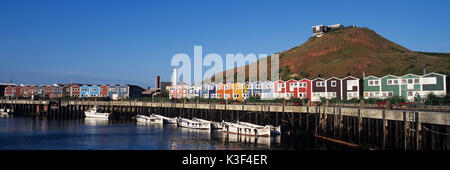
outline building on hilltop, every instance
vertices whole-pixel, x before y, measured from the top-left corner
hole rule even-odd
[[[330,31],[334,29],[337,29],[345,27],[341,24],[333,24],[335,25],[323,26],[325,25],[320,25],[312,26],[313,32],[314,37],[320,37],[324,35],[325,33]]]

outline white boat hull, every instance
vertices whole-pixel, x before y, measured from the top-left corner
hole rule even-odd
[[[152,114],[151,116],[156,117],[163,119],[164,123],[169,124],[177,124],[177,118],[175,117],[176,118],[171,118],[156,114]]]
[[[271,133],[273,134],[280,135],[281,133],[281,126],[273,127],[275,126],[269,125],[263,126],[254,124],[247,122],[239,122],[239,120],[236,124],[244,126],[247,126],[255,128],[260,128],[269,127],[271,129]]]
[[[219,122],[215,122],[202,119],[196,118],[191,119],[195,121],[205,122],[209,122],[211,124],[211,128],[214,129],[222,129],[222,124]]]
[[[108,119],[110,114],[111,113],[94,113],[89,111],[85,111],[85,117],[90,118],[99,118]]]
[[[136,118],[137,122],[142,123],[156,123],[161,124],[163,123],[163,119],[151,116],[137,115]]]
[[[271,135],[271,128],[267,126],[261,128],[246,126],[241,125],[234,123],[226,122],[222,122],[222,130],[227,133],[242,135],[255,136],[265,136],[270,137]]]
[[[182,127],[190,128],[195,129],[203,129],[210,130],[211,128],[211,123],[207,122],[196,121],[187,119],[179,118],[178,119],[178,125]]]

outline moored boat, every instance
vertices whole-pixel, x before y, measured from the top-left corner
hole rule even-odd
[[[161,124],[163,123],[163,119],[158,117],[150,116],[140,115],[136,115],[136,118],[137,122],[142,123],[157,123]]]
[[[209,122],[196,121],[188,119],[182,118],[178,118],[178,125],[182,127],[197,129],[205,129],[210,130],[211,128],[211,123]]]
[[[169,124],[177,124],[177,119],[176,117],[172,118],[167,117],[160,115],[156,114],[152,114],[151,116],[156,117],[163,119],[164,123]]]
[[[247,122],[241,122],[237,121],[236,124],[257,128],[261,128],[268,127],[271,129],[271,133],[276,135],[280,135],[281,133],[281,126],[277,126],[277,127],[271,125],[261,126],[263,125],[258,125]]]
[[[11,111],[11,109],[2,108],[1,110],[0,108],[0,114],[3,115],[8,115]]]
[[[222,128],[224,132],[241,135],[258,136],[265,136],[270,137],[271,133],[271,129],[269,126],[259,127],[254,127],[241,125],[236,123],[226,122],[222,122]]]
[[[211,124],[211,128],[214,129],[222,129],[222,125],[221,122],[215,122],[202,119],[198,118],[193,118],[192,120],[196,121],[205,122],[209,122]]]
[[[101,109],[102,108],[100,108],[96,106],[95,106],[90,109],[88,110],[90,111],[85,111],[85,117],[90,118],[101,118],[108,119],[111,114],[112,113],[103,113]]]

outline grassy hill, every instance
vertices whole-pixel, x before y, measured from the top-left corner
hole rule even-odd
[[[343,77],[349,75],[357,77],[362,77],[364,71],[367,75],[382,76],[389,74],[400,75],[411,73],[422,75],[424,67],[430,72],[435,72],[449,75],[450,71],[450,53],[415,52],[401,46],[386,39],[375,32],[367,28],[356,28],[350,27],[332,31],[319,38],[312,37],[301,45],[280,53],[280,76],[283,80],[292,79],[324,77]],[[245,69],[248,70],[248,65]]]

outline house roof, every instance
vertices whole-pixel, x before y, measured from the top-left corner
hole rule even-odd
[[[446,77],[447,75],[437,73],[433,72],[429,72],[431,73],[428,73],[422,76],[426,76],[429,75],[434,74]]]
[[[381,77],[381,79],[386,77],[390,76],[398,78],[400,78],[400,77],[390,74],[388,75],[384,75],[386,76]]]
[[[358,79],[358,80],[361,79],[353,76],[347,76],[343,78],[342,79],[342,80],[345,79],[349,78]]]
[[[326,79],[318,77],[310,81],[315,81],[319,79],[323,80],[327,80]]]
[[[420,76],[415,74],[409,73],[400,77],[413,76],[422,77]]]
[[[327,80],[327,81],[331,79],[335,79],[342,80],[339,78],[335,77],[331,77],[325,80]]]
[[[379,79],[379,77],[373,76],[369,76],[364,78],[365,79],[370,78],[374,78]]]

